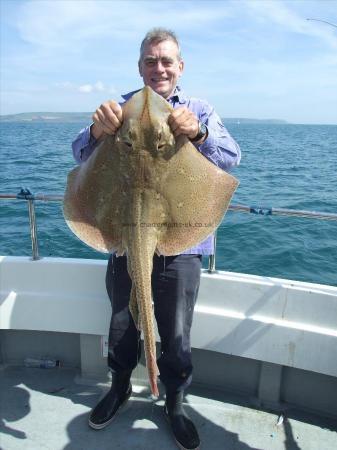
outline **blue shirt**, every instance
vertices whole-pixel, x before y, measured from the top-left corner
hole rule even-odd
[[[201,122],[205,123],[208,129],[208,135],[205,141],[201,144],[195,146],[206,158],[223,170],[228,171],[233,167],[239,164],[241,157],[241,152],[239,146],[230,135],[222,123],[220,118],[211,105],[204,100],[186,96],[182,90],[177,86],[172,96],[168,100],[174,109],[185,105]],[[96,147],[97,143],[96,139],[90,135],[90,125],[81,130],[79,134],[72,144],[73,154],[77,163],[82,163],[89,157]],[[196,246],[183,252],[185,254],[196,254],[209,255],[214,253],[214,245],[213,234]],[[139,91],[137,90],[122,96],[123,100],[126,101],[135,93]]]

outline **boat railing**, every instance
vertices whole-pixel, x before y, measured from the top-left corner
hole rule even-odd
[[[38,244],[38,235],[35,211],[35,201],[52,202],[63,202],[63,194],[33,194],[28,188],[21,188],[20,192],[16,194],[6,193],[0,193],[0,200],[23,200],[27,201],[29,218],[32,250],[32,261],[40,260]],[[238,212],[248,213],[265,216],[286,216],[337,221],[337,213],[333,213],[314,211],[279,208],[278,208],[255,205],[253,206],[249,206],[237,204],[230,204],[227,210]],[[209,256],[208,272],[212,273],[216,272],[216,266],[215,262],[216,252],[216,232],[214,235],[214,253]]]

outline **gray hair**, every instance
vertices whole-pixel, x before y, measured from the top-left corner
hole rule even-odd
[[[175,33],[168,29],[158,27],[152,29],[148,31],[143,40],[140,47],[140,54],[139,63],[143,57],[144,51],[146,46],[152,44],[157,44],[163,41],[168,40],[173,41],[177,45],[178,51],[177,55],[180,62],[181,58],[182,60],[180,47],[178,39]]]

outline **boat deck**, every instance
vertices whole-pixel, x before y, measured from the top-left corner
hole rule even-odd
[[[92,430],[88,425],[88,413],[108,388],[108,385],[90,383],[80,378],[78,370],[70,368],[38,369],[14,366],[3,366],[0,371],[0,448],[4,450],[15,450],[25,448],[25,450],[91,450],[124,449],[151,450],[151,449],[170,450],[177,448],[162,412],[163,396],[156,400],[152,399],[147,389],[140,386],[134,386],[134,392],[129,402],[108,427],[99,431]],[[329,420],[293,412],[284,418],[262,410],[256,409],[237,398],[199,388],[193,388],[186,397],[186,409],[198,428],[202,442],[201,449],[214,450],[226,449],[231,450],[331,450],[337,448],[337,424]]]

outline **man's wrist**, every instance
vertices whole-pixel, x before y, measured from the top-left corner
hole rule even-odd
[[[104,134],[103,130],[95,123],[93,123],[90,127],[90,136],[97,140],[99,140]]]
[[[198,131],[195,137],[194,138],[190,138],[190,141],[195,144],[200,144],[204,142],[207,139],[208,135],[208,129],[206,125],[203,122],[199,121]]]

